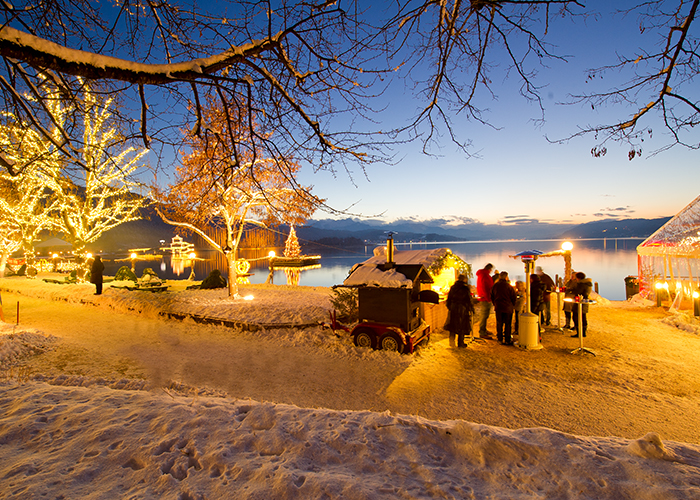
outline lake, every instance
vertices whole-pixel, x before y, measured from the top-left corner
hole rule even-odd
[[[611,300],[626,300],[624,277],[637,274],[637,259],[636,248],[644,239],[638,238],[619,239],[585,239],[571,240],[574,246],[572,253],[572,268],[576,271],[582,271],[596,283],[602,296]],[[471,265],[473,273],[490,262],[500,271],[507,271],[512,279],[523,279],[525,273],[522,261],[509,257],[524,250],[536,250],[548,252],[560,249],[563,240],[523,240],[517,241],[486,241],[396,244],[397,250],[414,249],[448,248]],[[342,283],[352,266],[369,258],[377,244],[362,248],[347,250],[331,248],[321,252],[320,268],[306,270],[299,272],[299,286],[330,286]],[[136,274],[140,276],[144,268],[151,267],[163,278],[187,278],[192,270],[188,261],[176,263],[172,262],[167,254],[162,261],[135,261]],[[242,250],[240,256],[251,260],[250,283],[264,283],[268,277],[267,250]],[[204,259],[194,261],[195,278],[200,280],[207,276],[211,270],[218,268],[226,275],[223,257],[214,252],[198,250],[197,254]],[[545,272],[553,278],[564,275],[564,259],[558,256],[537,259],[536,265],[542,266]],[[106,262],[106,274],[114,273],[120,265],[130,265],[130,262]],[[283,270],[276,270],[273,279],[274,284],[287,284],[287,278]],[[279,255],[283,249],[275,249]]]

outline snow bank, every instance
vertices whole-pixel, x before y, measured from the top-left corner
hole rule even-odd
[[[315,324],[329,319],[331,289],[326,287],[301,287],[278,285],[241,285],[238,292],[242,296],[252,296],[252,300],[235,299],[229,298],[227,289],[204,290],[186,290],[186,286],[195,283],[182,280],[171,280],[164,282],[171,288],[164,292],[134,291],[118,288],[132,282],[106,282],[102,296],[94,296],[95,286],[90,284],[61,284],[47,283],[40,279],[31,280],[23,277],[0,278],[0,291],[6,291],[49,300],[61,300],[72,303],[80,303],[108,307],[119,312],[129,312],[156,317],[162,314],[194,315],[253,324],[287,326]]]
[[[541,428],[508,430],[460,421],[439,422],[418,417],[363,411],[337,411],[299,408],[291,405],[192,396],[185,398],[162,393],[115,391],[103,388],[53,387],[40,383],[3,386],[0,408],[6,416],[0,424],[0,440],[4,456],[13,458],[0,461],[0,474],[7,497],[38,498],[69,492],[72,498],[267,498],[284,499],[307,498],[478,498],[677,499],[700,498],[700,447],[671,442],[662,443],[654,434],[633,441],[610,438],[581,438]]]

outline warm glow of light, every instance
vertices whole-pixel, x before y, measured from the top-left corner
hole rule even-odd
[[[274,251],[270,251],[268,255],[270,259],[271,258],[274,258],[276,255]]]
[[[248,300],[249,301],[254,299],[254,296],[252,295],[248,295],[244,297],[243,296],[244,300]]]
[[[192,251],[189,255],[190,260],[191,259],[195,259],[196,258],[196,254],[193,252]]]
[[[695,290],[692,294],[693,298],[695,299],[700,298],[700,292],[696,291]]]
[[[573,245],[571,242],[565,241],[567,242],[563,242],[561,246],[561,249],[565,251],[570,251],[573,249]]]
[[[54,253],[52,257],[55,259],[58,258],[58,254]]]
[[[90,253],[86,253],[88,254],[86,255],[87,259],[90,259],[94,256]]]
[[[451,286],[455,280],[455,273],[454,268],[450,267],[445,267],[436,275],[432,275],[434,283],[431,285],[431,289],[437,293],[446,296],[448,293]]]
[[[137,258],[137,254],[135,253],[131,253],[130,257],[131,259],[135,259]]]

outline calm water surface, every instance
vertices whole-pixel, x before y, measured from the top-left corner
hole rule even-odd
[[[611,300],[625,300],[625,277],[637,274],[637,262],[636,247],[644,240],[637,238],[623,239],[601,239],[573,240],[572,267],[575,271],[582,271],[598,284],[600,294]],[[543,252],[558,250],[564,240],[532,240],[520,241],[456,242],[408,244],[397,244],[397,250],[447,248],[470,264],[474,272],[490,262],[500,271],[507,271],[512,279],[524,279],[524,266],[521,261],[510,256],[525,250],[539,250]],[[351,250],[331,249],[321,252],[321,268],[301,271],[298,283],[303,286],[330,286],[342,283],[352,266],[369,258],[376,245]],[[189,264],[183,267],[181,263],[171,262],[170,256],[166,254],[162,260],[150,261],[135,261],[136,274],[140,276],[144,268],[151,267],[163,278],[187,278],[192,270]],[[226,267],[222,257],[211,251],[197,251],[202,260],[194,261],[195,279],[201,279],[207,276],[212,269],[220,269],[225,276]],[[267,250],[242,251],[241,256],[252,260],[250,283],[264,283],[268,277],[268,263],[265,257]],[[564,264],[563,257],[538,258],[536,265],[542,266],[545,272],[553,278],[564,275]],[[121,265],[130,266],[130,262],[117,262],[113,261],[106,262],[106,274],[114,273]],[[284,271],[278,270],[274,273],[273,284],[286,284],[287,280]],[[276,249],[277,253],[281,255],[281,249]]]

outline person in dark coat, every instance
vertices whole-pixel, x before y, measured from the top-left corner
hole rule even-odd
[[[103,277],[104,265],[99,254],[94,259],[92,264],[91,271],[91,277],[90,282],[96,285],[96,291],[95,295],[99,295],[102,294],[103,284]]]
[[[539,317],[542,325],[551,325],[551,293],[556,290],[556,286],[552,278],[543,271],[542,267],[538,266],[536,269],[536,273],[543,287],[543,307]]]
[[[581,333],[584,338],[586,336],[587,328],[587,314],[589,306],[584,302],[574,302],[572,313],[574,326],[577,333],[571,336],[574,337],[578,337],[579,327],[578,322],[579,308],[581,308]],[[593,287],[592,280],[586,277],[585,273],[581,272],[576,273],[577,282],[574,293],[581,301],[588,300]]]
[[[474,312],[472,301],[471,289],[467,282],[467,276],[460,274],[455,282],[449,290],[446,303],[449,313],[449,317],[446,328],[449,332],[450,345],[454,346],[455,334],[457,337],[458,347],[465,347],[465,343],[464,339],[465,335],[470,335],[472,326],[472,316]]]
[[[527,303],[526,298],[527,294],[525,281],[517,280],[515,284],[516,300],[514,314],[514,329],[513,334],[518,335],[519,333],[519,316],[527,312]]]
[[[539,315],[543,308],[544,300],[543,301],[544,290],[543,286],[539,278],[536,274],[530,274],[530,310],[532,314]]]
[[[572,273],[570,278],[565,284],[565,298],[563,307],[565,316],[565,324],[564,328],[569,329],[574,329],[572,322],[573,301],[576,296],[576,289],[577,281],[576,274],[572,269]]]
[[[501,272],[498,280],[494,285],[491,292],[492,300],[494,307],[496,319],[497,337],[498,341],[507,345],[512,345],[512,319],[517,295],[508,278],[508,272]]]

